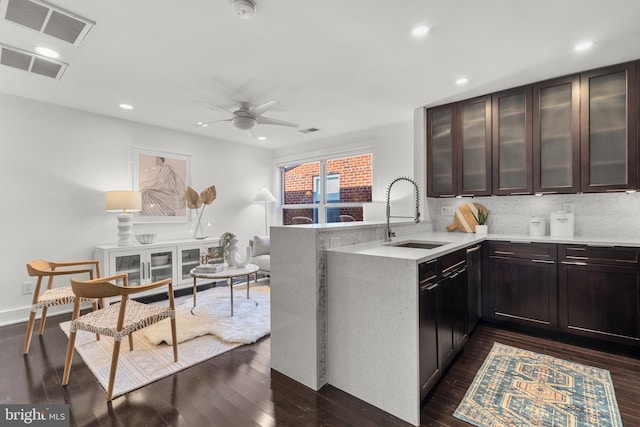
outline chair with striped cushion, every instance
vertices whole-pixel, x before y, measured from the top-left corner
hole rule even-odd
[[[107,336],[112,337],[114,342],[107,394],[108,402],[112,397],[113,389],[121,342],[123,338],[128,336],[130,350],[133,350],[133,332],[137,331],[166,318],[170,318],[173,345],[174,361],[178,362],[177,337],[176,333],[175,308],[172,279],[165,279],[149,284],[132,287],[128,287],[128,279],[126,273],[87,281],[71,280],[71,286],[76,298],[71,324],[63,377],[62,385],[68,385],[77,331],[82,330]],[[130,295],[154,289],[163,286],[168,286],[168,306],[146,304],[130,299]],[[105,298],[121,296],[120,302],[109,305],[98,310],[80,316],[80,298]],[[122,280],[122,287],[116,284],[117,280]]]
[[[54,278],[57,276],[69,276],[81,274],[88,274],[90,279],[94,279],[100,276],[99,262],[94,260],[88,260],[64,262],[52,262],[40,259],[26,263],[28,275],[32,277],[37,277],[36,285],[34,290],[31,309],[23,349],[23,355],[28,353],[38,310],[42,310],[39,329],[39,335],[43,334],[47,313],[47,309],[50,307],[75,303],[75,296],[70,286],[54,287]],[[41,294],[42,284],[44,277],[48,277],[47,288]],[[97,301],[88,299],[82,301],[92,301],[94,310],[98,309]]]

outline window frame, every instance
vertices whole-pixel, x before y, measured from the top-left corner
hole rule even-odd
[[[280,196],[282,201],[281,208],[282,212],[281,219],[283,226],[285,216],[284,211],[290,209],[315,209],[317,212],[317,224],[327,224],[327,209],[334,208],[360,208],[364,209],[364,203],[369,203],[372,201],[366,202],[328,202],[325,190],[327,177],[336,176],[340,179],[340,175],[333,173],[328,174],[326,169],[328,161],[345,158],[362,156],[367,155],[371,156],[371,184],[373,191],[373,181],[374,175],[373,164],[373,155],[372,151],[364,151],[359,153],[345,153],[330,155],[312,159],[288,162],[279,166],[280,172]],[[319,162],[320,175],[312,179],[317,183],[319,196],[318,202],[298,204],[284,204],[286,191],[285,182],[285,172],[288,167],[310,163]]]

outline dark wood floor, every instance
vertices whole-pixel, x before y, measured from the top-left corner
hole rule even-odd
[[[79,356],[75,356],[69,385],[65,388],[60,385],[67,340],[57,323],[69,317],[49,318],[44,337],[35,336],[28,357],[21,354],[25,324],[0,327],[0,403],[66,403],[70,405],[71,425],[86,426],[273,426],[407,426],[410,425],[331,386],[327,386],[315,392],[270,369],[270,338],[265,338],[252,345],[243,346],[113,400],[112,404],[106,404],[104,391]],[[464,350],[431,394],[422,412],[422,426],[469,426],[451,416],[494,342],[498,342],[610,370],[623,422],[626,427],[640,426],[640,358],[635,355],[623,356],[534,337],[481,324],[474,332]]]

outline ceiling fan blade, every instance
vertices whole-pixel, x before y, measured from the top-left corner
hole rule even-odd
[[[229,122],[233,120],[234,119],[230,118],[229,119],[211,120],[213,121],[202,122],[202,124],[200,124],[200,126],[212,124],[218,122]]]
[[[263,104],[251,107],[249,110],[251,113],[257,116],[260,115],[268,110],[274,106],[278,104],[278,102],[276,101],[270,101]]]
[[[213,110],[222,111],[232,113],[237,109],[237,105],[218,106],[207,102],[198,100],[194,100],[193,102],[197,104]]]
[[[277,125],[293,127],[299,127],[299,124],[294,123],[280,120],[266,117],[258,116],[256,119],[258,124],[266,124]]]

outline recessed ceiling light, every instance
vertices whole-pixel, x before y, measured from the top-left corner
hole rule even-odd
[[[574,46],[574,50],[577,51],[582,51],[587,50],[593,46],[594,42],[592,41],[585,41]]]
[[[131,110],[135,107],[131,106],[133,105],[127,104],[121,103],[123,104],[119,104],[119,107],[122,109],[127,110]]]
[[[430,29],[426,24],[421,24],[413,28],[412,32],[413,36],[418,37],[424,36],[429,33]]]
[[[458,85],[464,85],[468,83],[469,79],[465,77],[461,77],[463,78],[458,78],[455,83]]]
[[[36,52],[41,55],[46,57],[55,59],[59,57],[59,53],[51,49],[44,47],[39,46],[35,47]]]
[[[267,140],[267,138],[263,136],[259,136],[257,139],[261,141],[263,141]]]

